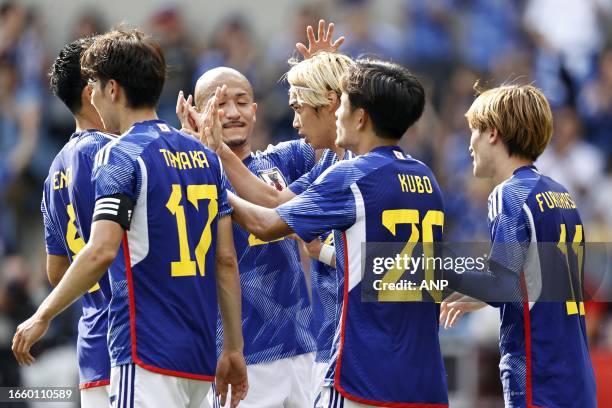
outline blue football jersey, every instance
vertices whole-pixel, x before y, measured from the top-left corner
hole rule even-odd
[[[85,130],[74,134],[54,159],[45,182],[41,207],[45,228],[45,237],[47,253],[53,255],[68,256],[71,262],[84,246],[90,235],[95,196],[91,178],[95,155],[104,146],[115,137],[93,130]],[[107,344],[108,302],[110,298],[110,288],[107,273],[103,278],[82,297],[82,315],[79,320],[77,346],[80,380],[80,388],[86,388],[109,384],[110,374],[110,361]]]
[[[244,353],[247,364],[263,363],[315,351],[315,343],[312,328],[312,312],[304,273],[301,263],[297,242],[289,238],[270,242],[261,241],[234,223],[234,241],[238,259],[242,293],[242,325],[244,340]],[[315,160],[314,150],[302,140],[294,140],[267,147],[265,151],[252,154],[245,159],[244,163],[251,172],[273,187],[282,190],[313,167]],[[223,339],[220,320],[217,335],[217,350],[220,354]]]
[[[330,362],[332,345],[334,334],[340,320],[341,305],[343,285],[343,275],[333,268],[317,260],[312,259],[311,264],[311,282],[313,321],[313,328],[316,339],[316,354],[315,361],[325,363]],[[339,160],[335,152],[330,149],[325,149],[317,163],[310,171],[288,186],[292,192],[298,195],[305,191],[321,174]],[[325,244],[334,245],[334,235],[331,231],[319,237]],[[346,149],[343,160],[351,159],[355,156]]]
[[[136,123],[115,142],[109,144],[98,153],[92,178],[96,195],[96,211],[113,211],[114,196],[129,197],[134,204],[129,229],[126,233],[118,255],[109,270],[112,295],[109,310],[109,346],[112,366],[135,363],[146,369],[164,374],[209,381],[213,380],[216,364],[216,321],[218,312],[215,273],[216,232],[218,219],[231,213],[225,187],[227,183],[218,157],[195,139],[176,130],[160,119]]]
[[[594,375],[588,349],[580,278],[584,252],[584,229],[573,199],[563,186],[538,172],[534,166],[525,166],[516,170],[511,178],[497,186],[489,197],[489,224],[493,246],[491,260],[520,276],[522,292],[521,302],[501,303],[500,354],[500,373],[507,407],[553,407],[566,406],[593,407],[597,406]],[[542,244],[535,251],[521,250],[510,251],[507,245],[515,243]],[[535,248],[531,245],[511,248]]]
[[[427,406],[447,406],[447,391],[445,373],[438,337],[439,306],[434,302],[361,302],[362,243],[375,242],[408,243],[416,229],[425,241],[437,242],[441,240],[444,215],[441,192],[432,173],[424,164],[405,155],[398,146],[377,148],[352,160],[342,161],[331,167],[303,193],[277,209],[278,215],[303,239],[308,242],[328,230],[334,230],[338,268],[344,276],[344,287],[341,321],[334,339],[329,372],[333,374],[333,386],[346,398],[370,405],[385,406],[392,404],[432,404]]]

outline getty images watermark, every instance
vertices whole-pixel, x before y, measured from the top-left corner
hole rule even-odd
[[[488,253],[478,257],[454,257],[448,256],[444,257],[427,255],[423,252],[417,257],[405,253],[389,257],[379,256],[372,259],[372,273],[381,277],[372,281],[373,289],[377,291],[400,290],[437,290],[444,291],[448,286],[448,280],[442,278],[434,279],[435,271],[448,270],[461,274],[467,271],[486,271],[488,263]],[[390,271],[394,278],[399,271],[403,271],[402,278],[395,281],[387,277]],[[424,279],[409,279],[415,276],[420,270],[425,272]],[[427,277],[427,271],[434,274]]]
[[[460,275],[459,281],[454,279],[455,285],[464,278],[465,272],[494,274],[502,268],[506,271],[513,271],[518,278],[517,282],[524,282],[525,293],[519,298],[504,299],[498,291],[491,291],[489,297],[483,300],[490,302],[539,301],[565,302],[570,301],[582,302],[590,300],[612,302],[612,243],[518,243],[506,244],[476,243],[409,243],[372,243],[362,244],[359,265],[361,272],[359,283],[363,302],[389,302],[440,301],[455,289],[449,282],[449,277]],[[353,289],[357,283],[353,280],[348,286]],[[358,267],[353,260],[348,269]]]

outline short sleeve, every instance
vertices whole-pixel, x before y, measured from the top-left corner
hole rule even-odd
[[[298,195],[304,192],[310,185],[314,183],[317,179],[325,170],[331,166],[333,162],[328,157],[324,155],[310,170],[302,175],[296,180],[290,184],[288,188],[295,194]]]
[[[61,231],[53,222],[49,214],[45,197],[43,193],[43,197],[41,201],[41,212],[43,216],[46,250],[49,255],[59,255],[66,256],[68,255],[60,231]]]
[[[218,164],[219,162],[220,178],[218,198],[218,220],[225,216],[230,215],[233,211],[233,209],[229,203],[227,191],[233,191],[228,179],[224,171],[221,161],[217,159]]]
[[[92,174],[92,182],[94,186],[96,200],[105,197],[118,195],[127,196],[134,202],[137,200],[137,185],[136,158],[131,155],[129,151],[129,145],[120,140],[116,143],[109,143],[102,149],[96,155],[94,168]]]
[[[492,243],[490,258],[491,265],[493,270],[497,267],[502,267],[518,275],[522,271],[524,263],[527,257],[530,239],[530,232],[525,215],[522,211],[520,215],[514,216],[501,213],[493,220],[491,225]]]
[[[355,223],[356,217],[355,201],[350,184],[347,180],[348,175],[344,168],[336,166],[325,173],[301,194],[276,209],[280,217],[306,242],[311,241],[320,235],[331,230],[345,230]]]
[[[284,169],[283,173],[287,174],[291,180],[296,180],[315,166],[316,159],[315,150],[303,140],[292,140],[290,141],[282,142],[275,145],[270,145],[262,154],[274,162],[279,166]]]

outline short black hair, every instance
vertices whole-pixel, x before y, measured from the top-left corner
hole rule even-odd
[[[106,82],[112,79],[118,82],[125,92],[128,106],[132,108],[155,107],[159,100],[166,76],[167,68],[164,56],[160,45],[149,36],[136,29],[127,30],[117,29],[96,37],[94,44],[82,55],[81,66],[87,77],[100,81],[104,87]]]
[[[374,130],[380,137],[396,139],[400,139],[404,134],[422,115],[425,103],[425,91],[418,79],[407,68],[395,63],[373,59],[360,59],[350,66],[341,83],[342,91],[348,95],[352,110],[360,108],[364,109],[372,120]]]
[[[49,73],[51,90],[68,108],[74,114],[78,113],[82,107],[81,95],[83,90],[87,84],[87,79],[83,74],[81,70],[80,62],[83,52],[90,47],[93,42],[93,38],[82,38],[67,44],[60,52],[53,64]]]

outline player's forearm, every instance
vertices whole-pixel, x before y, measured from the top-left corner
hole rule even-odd
[[[503,269],[494,272],[490,271],[484,272],[467,271],[463,273],[459,273],[452,271],[445,273],[444,277],[448,282],[449,288],[468,296],[488,303],[511,302],[520,301],[520,289],[519,278],[514,272]]]
[[[61,280],[58,285],[43,302],[36,313],[44,320],[51,320],[85,293],[100,280],[103,275],[114,259],[116,254],[116,248],[114,252],[106,248],[95,247],[94,245],[87,244],[72,263]]]
[[[269,185],[253,174],[231,150],[225,144],[219,151],[219,157],[221,158],[225,172],[232,186],[239,196],[250,202],[269,208],[274,208],[291,198],[294,193],[287,189],[280,191]]]
[[[228,200],[233,208],[232,219],[244,229],[256,236],[259,240],[270,241],[283,237],[292,233],[292,232],[280,218],[276,211],[272,209],[253,204],[229,192],[228,193]]]
[[[242,316],[241,313],[241,293],[237,262],[235,256],[220,256],[218,255],[216,259],[216,273],[218,302],[220,310],[223,328],[224,338],[223,346],[224,350],[242,352],[243,348],[243,339],[241,325]]]

